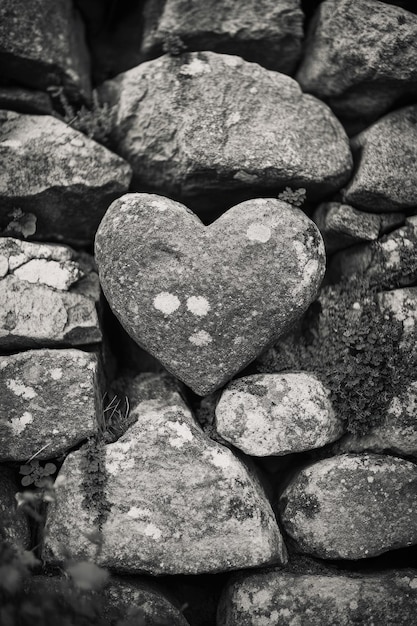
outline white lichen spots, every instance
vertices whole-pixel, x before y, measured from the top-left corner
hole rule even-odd
[[[361,306],[359,302],[355,302],[354,304],[353,302],[352,309],[356,310],[360,310],[361,308]]]
[[[272,232],[270,227],[260,222],[252,222],[247,229],[246,234],[247,238],[252,241],[256,241],[262,243],[266,243],[271,238]]]
[[[163,201],[163,200],[159,201],[152,201],[150,204],[151,207],[161,212],[165,212],[167,209],[167,207]]]
[[[226,470],[230,470],[234,464],[232,459],[230,458],[231,454],[226,451],[217,450],[211,450],[211,460],[214,465],[219,468]]]
[[[251,87],[249,90],[250,93],[254,95],[258,93],[258,89],[255,87]]]
[[[197,316],[202,316],[200,317],[206,316],[210,309],[210,305],[207,299],[201,296],[192,296],[187,299],[186,305],[188,310],[192,313]]]
[[[22,146],[22,142],[18,140],[14,139],[8,139],[6,140],[2,140],[0,143],[2,147],[8,147],[14,149],[20,148]]]
[[[178,297],[168,292],[161,292],[154,298],[153,303],[154,308],[160,311],[165,315],[169,315],[176,311],[179,307],[181,303]]]
[[[33,422],[33,415],[29,412],[25,411],[20,418],[11,418],[11,427],[15,435],[20,435],[25,429],[29,424]]]
[[[9,265],[8,258],[3,255],[0,255],[0,278],[2,278],[7,275],[7,274],[9,270]]]
[[[75,263],[70,262],[65,265],[53,260],[39,259],[32,259],[17,269],[14,273],[19,279],[34,284],[43,284],[58,290],[66,290],[83,275]]]
[[[193,434],[191,430],[187,424],[178,422],[170,422],[166,424],[168,428],[175,433],[176,437],[170,437],[169,441],[170,445],[176,448],[181,448],[188,442],[193,441]]]
[[[16,395],[23,398],[23,399],[28,400],[35,398],[37,395],[36,391],[31,387],[23,384],[13,379],[6,380],[6,386]]]
[[[417,589],[417,578],[413,578],[410,582],[409,584],[410,588],[415,589]]]
[[[56,428],[55,427],[52,431],[52,435],[53,433],[54,435],[59,433],[59,430]]]
[[[87,369],[91,370],[95,370],[96,367],[96,363],[92,361],[87,365]]]
[[[236,111],[233,113],[227,118],[226,123],[226,127],[229,128],[239,122],[241,118],[241,116],[239,112]]]
[[[61,368],[54,368],[50,370],[50,372],[51,378],[56,381],[61,379],[63,375],[63,372]]]
[[[212,342],[212,338],[209,333],[203,330],[201,330],[194,333],[189,337],[189,341],[194,345],[198,347],[203,347],[208,345]]]
[[[197,58],[193,58],[191,62],[187,64],[183,65],[183,66],[179,72],[180,75],[189,76],[195,76],[211,72],[210,66],[205,62]]]
[[[155,524],[151,523],[150,523],[148,524],[147,524],[143,531],[143,534],[148,537],[150,537],[156,540],[162,539],[161,538],[163,533],[162,532]]]
[[[127,513],[127,516],[133,519],[137,519],[145,517],[149,514],[149,510],[134,506],[132,507],[131,507]]]
[[[374,477],[372,476],[368,476],[367,478],[367,482],[371,484],[374,482]]]

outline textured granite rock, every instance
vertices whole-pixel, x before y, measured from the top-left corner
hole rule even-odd
[[[417,35],[417,16],[391,4],[374,0],[362,0],[356,3],[349,0],[327,0],[320,5],[310,26],[304,58],[296,76],[303,90],[326,100],[337,115],[352,121],[359,119],[373,121],[390,109],[392,105],[404,96],[417,95],[417,49],[415,42]]]
[[[51,116],[26,115],[0,110],[0,230],[7,234],[12,234],[10,223],[14,223],[16,210],[36,216],[36,230],[27,234],[38,239],[64,241],[68,243],[91,243],[97,227],[109,204],[128,189],[131,174],[129,165],[107,149],[73,129],[65,123]]]
[[[97,232],[95,249],[101,284],[112,309],[130,335],[174,374],[200,395],[206,395],[222,385],[293,325],[315,297],[324,271],[324,248],[318,229],[302,212],[276,199],[256,199],[236,205],[210,226],[205,228],[198,218],[181,204],[155,194],[128,194],[111,205]]]
[[[238,57],[210,52],[196,52],[174,57],[168,55],[142,64],[104,84],[100,91],[101,98],[116,106],[113,134],[115,150],[129,162],[133,168],[135,189],[155,191],[180,199],[210,194],[216,199],[211,210],[224,201],[223,196],[226,191],[304,187],[310,196],[325,194],[338,189],[348,180],[352,166],[350,150],[344,130],[327,106],[310,95],[303,95],[297,82],[289,77],[247,62]]]
[[[0,515],[3,529],[5,532],[6,540],[20,548],[26,549],[30,549],[30,529],[28,519],[20,509],[17,509],[17,503],[14,495],[22,489],[13,470],[5,466],[0,466]],[[0,562],[0,576],[2,575]]]
[[[399,458],[368,453],[361,455],[347,454],[325,459],[301,470],[292,480],[281,496],[282,518],[283,526],[302,552],[328,559],[359,559],[372,557],[388,551],[417,544],[417,465]]]
[[[16,87],[8,87],[0,86],[0,109],[10,110],[21,113],[40,114],[44,114],[51,115],[53,112],[51,100],[48,93]]]
[[[97,457],[91,456],[82,448],[67,457],[59,473],[61,483],[57,490],[57,501],[48,511],[47,534],[43,553],[49,562],[61,562],[67,551],[76,559],[95,558],[97,563],[119,571],[155,574],[190,574],[224,571],[286,561],[286,552],[272,509],[256,477],[227,449],[206,437],[179,395],[170,386],[166,389],[145,379],[145,389],[139,377],[132,381],[128,394],[135,423],[116,443],[105,446],[98,458],[102,472],[95,478]],[[103,543],[100,551],[83,536],[96,528],[100,518]]]
[[[23,0],[3,0],[0,7],[0,62],[2,75],[10,78],[17,82],[43,90],[49,86],[64,86],[71,97],[89,97],[91,92],[89,57],[85,40],[83,24],[71,0],[45,0],[27,3]]]
[[[315,211],[312,218],[318,227],[323,237],[327,253],[332,254],[337,251],[359,243],[375,241],[384,234],[403,225],[405,220],[405,215],[400,213],[382,214],[369,213],[355,209],[348,205],[337,202],[327,202],[320,205]]]
[[[402,341],[399,347],[402,352],[406,355],[417,356],[417,346],[416,342],[417,324],[417,288],[413,288],[396,289],[391,291],[378,293],[378,302],[381,309],[394,317],[394,319],[402,323],[403,327]]]
[[[417,607],[417,578],[415,569],[386,570],[379,573],[347,573],[339,574],[331,570],[321,573],[295,573],[284,570],[278,570],[262,573],[243,575],[230,582],[225,589],[218,611],[218,626],[261,626],[305,624],[309,626],[325,626],[329,625],[348,626],[359,624],[366,626],[387,625],[409,626],[414,620]]]
[[[28,350],[14,355],[0,357],[0,393],[2,400],[0,408],[0,461],[25,461],[41,450],[35,457],[39,460],[57,457],[96,432],[101,409],[102,385],[103,379],[98,358],[96,354],[73,349],[57,350]]]
[[[0,350],[9,350],[70,344],[71,345],[89,344],[99,342],[102,337],[96,308],[100,295],[98,278],[92,257],[84,253],[79,253],[65,246],[33,243],[7,237],[0,239]]]
[[[232,0],[194,0],[191,11],[189,0],[173,0],[161,1],[147,0],[144,9],[144,28],[142,44],[142,52],[145,58],[158,57],[175,37],[179,38],[188,51],[205,50],[238,55],[249,61],[258,63],[269,69],[288,74],[292,73],[300,57],[303,34],[303,14],[300,0],[264,0],[261,6],[252,0],[243,0],[237,3]]]
[[[290,373],[255,375],[249,376],[233,381],[224,389],[216,409],[216,429],[222,437],[247,454],[256,456],[283,455],[321,447],[339,438],[344,432],[343,423],[334,413],[329,397],[330,393],[314,374],[303,372],[288,372]]]
[[[354,138],[351,143],[353,152],[357,154],[357,166],[354,176],[343,192],[344,201],[360,209],[372,212],[382,212],[399,211],[417,206],[417,175],[416,171],[417,153],[417,105],[412,105],[395,111],[385,116],[366,129]]]

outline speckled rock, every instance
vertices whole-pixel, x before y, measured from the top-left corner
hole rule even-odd
[[[379,293],[377,297],[380,308],[394,317],[394,319],[402,323],[403,329],[402,340],[399,347],[402,352],[406,355],[417,356],[417,346],[416,342],[417,324],[417,288],[410,288],[396,289],[391,291]]]
[[[417,104],[394,111],[382,118],[354,138],[351,143],[353,152],[357,155],[358,166],[352,179],[347,186],[343,193],[344,201],[358,208],[372,212],[382,212],[399,211],[417,206],[417,175],[416,171],[417,153]]]
[[[339,574],[330,570],[322,574],[294,573],[283,570],[279,570],[242,576],[228,584],[223,594],[218,613],[218,626],[256,626],[289,625],[328,626],[332,625],[349,626],[356,624],[367,626],[409,626],[414,620],[417,607],[417,580],[416,571],[411,569],[402,569],[370,574],[348,573]]]
[[[101,97],[117,107],[113,136],[115,150],[133,166],[135,189],[156,191],[184,201],[195,196],[214,196],[213,213],[223,201],[225,191],[248,190],[260,189],[267,190],[289,186],[306,188],[308,193],[313,195],[329,193],[340,188],[348,180],[352,166],[350,149],[344,130],[327,106],[310,95],[303,95],[297,82],[289,77],[246,62],[239,57],[208,52],[194,52],[175,57],[167,55],[142,64],[103,84]]]
[[[326,0],[320,6],[310,26],[304,57],[296,77],[304,90],[326,100],[337,115],[354,122],[359,118],[373,122],[403,96],[417,93],[417,48],[415,44],[417,33],[417,16],[402,9],[377,0],[362,0],[356,3],[349,0]]]
[[[26,549],[30,549],[30,531],[28,519],[20,509],[17,509],[17,502],[15,496],[16,493],[22,490],[15,472],[11,469],[5,466],[0,466],[0,512],[2,528],[5,532],[6,538],[9,542],[21,548]]]
[[[100,295],[98,277],[92,257],[84,253],[78,253],[66,246],[31,243],[7,237],[0,239],[0,350],[9,350],[70,344],[75,345],[97,343],[102,337],[96,308]]]
[[[111,307],[129,334],[145,349],[161,361],[163,365],[200,395],[206,395],[222,385],[294,324],[315,297],[324,271],[324,248],[318,229],[302,212],[276,199],[255,199],[235,206],[208,227],[204,227],[198,218],[182,205],[169,199],[151,194],[128,194],[111,205],[97,232],[95,249],[101,284]]]
[[[248,376],[231,382],[224,390],[216,408],[216,429],[222,437],[247,454],[255,456],[284,455],[320,447],[339,438],[344,432],[343,423],[334,413],[329,397],[330,393],[314,374],[303,372],[291,372],[279,374],[264,374]]]
[[[371,284],[383,284],[391,287],[392,281],[395,286],[401,285],[405,286],[414,284],[417,280],[417,274],[415,260],[415,252],[417,244],[417,215],[407,218],[403,227],[399,228],[384,236],[376,242],[356,245],[336,253],[332,258],[329,264],[329,275],[334,282],[338,282],[350,276],[364,274]]]
[[[238,3],[233,0],[194,0],[191,11],[188,0],[169,0],[165,2],[147,1],[144,8],[144,29],[142,45],[142,51],[145,57],[150,58],[161,54],[172,36],[179,37],[188,50],[209,50],[222,53],[235,54],[249,61],[258,63],[269,69],[289,74],[294,70],[300,56],[303,36],[303,14],[300,0],[264,0],[261,7],[252,0],[244,0]]]
[[[41,450],[36,458],[40,460],[59,456],[97,431],[97,420],[101,417],[102,375],[97,355],[73,349],[55,350],[41,349],[43,350],[30,350],[13,355],[0,357],[0,394],[2,401],[0,408],[0,461],[24,461]]]
[[[400,213],[382,214],[369,213],[355,209],[348,205],[337,202],[327,202],[320,205],[315,211],[312,218],[318,227],[323,237],[327,253],[332,254],[338,250],[346,248],[359,243],[376,241],[380,237],[387,232],[403,225],[405,220],[405,215]]]
[[[103,565],[119,571],[154,574],[190,574],[224,571],[286,561],[286,551],[271,507],[256,477],[227,449],[206,437],[179,395],[173,393],[171,388],[153,391],[148,377],[143,391],[140,376],[132,384],[128,394],[135,423],[117,442],[102,448],[99,464],[102,469],[98,493],[94,476],[89,470],[88,457],[84,448],[68,455],[60,471],[61,483],[57,490],[57,502],[49,508],[44,554],[49,562],[62,561],[67,550],[76,559],[88,557]],[[99,520],[101,524],[103,544],[100,552],[83,535],[94,530]]]
[[[46,114],[51,115],[53,112],[51,100],[47,92],[25,89],[18,87],[8,87],[0,86],[0,109],[10,110],[21,113],[40,114]]]
[[[97,227],[109,204],[128,189],[131,173],[129,165],[111,152],[63,122],[51,116],[26,115],[0,110],[0,230],[7,234],[13,234],[11,225],[15,220],[16,211],[36,216],[35,231],[21,234],[38,239],[64,241],[68,243],[91,243]]]
[[[3,75],[21,84],[31,86],[43,90],[49,86],[63,85],[71,97],[89,97],[91,92],[89,58],[85,40],[83,24],[71,0],[45,0],[28,3],[23,0],[2,0],[0,8],[0,63]]]
[[[292,481],[281,496],[282,520],[285,530],[294,540],[301,551],[323,558],[332,559],[361,559],[375,556],[391,550],[417,544],[417,465],[399,458],[368,453],[362,455],[346,454],[322,460],[300,471]]]

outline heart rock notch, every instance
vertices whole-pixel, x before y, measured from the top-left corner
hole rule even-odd
[[[204,226],[197,216],[180,203],[154,194],[138,193],[125,195],[112,203],[101,223],[96,236],[95,251],[102,287],[112,309],[126,330],[137,343],[154,356],[172,373],[199,395],[206,395],[222,386],[294,325],[315,298],[325,271],[325,253],[323,241],[315,224],[301,211],[277,199],[264,198],[245,201],[233,207],[209,226]]]

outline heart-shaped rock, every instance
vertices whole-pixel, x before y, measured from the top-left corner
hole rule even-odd
[[[315,297],[325,270],[324,245],[317,227],[304,213],[277,199],[255,199],[236,205],[209,226],[204,226],[198,217],[181,204],[159,195],[139,193],[126,195],[112,203],[100,225],[96,238],[96,255],[102,287],[113,310],[129,334],[146,350],[156,357],[170,371],[200,395],[206,395],[222,385],[291,327],[300,317]]]

